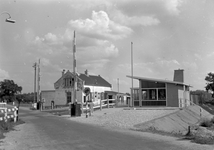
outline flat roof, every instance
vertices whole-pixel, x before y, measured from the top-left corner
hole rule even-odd
[[[133,76],[133,77],[129,75],[125,76],[127,77],[140,80],[148,81],[152,81],[156,82],[165,83],[176,84],[183,85],[191,87],[190,85],[182,82],[170,81],[171,80],[157,79],[153,78],[141,77]]]

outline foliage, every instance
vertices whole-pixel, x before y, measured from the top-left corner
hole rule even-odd
[[[211,120],[211,124],[212,122],[214,125],[214,116]]]
[[[22,89],[22,87],[17,85],[13,80],[9,80],[5,79],[4,81],[0,81],[0,96],[1,100],[2,98],[10,100],[12,100],[12,98],[13,98],[15,94],[21,93]]]
[[[214,92],[214,73],[210,73],[212,72],[208,73],[208,74],[205,78],[205,79],[207,82],[205,87],[206,91],[209,91]]]
[[[208,102],[212,100],[212,94],[207,92],[208,91],[201,90],[198,90],[194,91],[190,91],[190,94],[193,95],[197,95],[199,104],[204,104],[202,103]]]
[[[88,87],[84,88],[84,92],[86,95],[86,96],[90,94],[90,89],[91,88]]]
[[[34,101],[34,93],[33,92],[31,93],[25,93],[17,95],[17,97],[19,100],[20,98],[22,102],[25,103],[29,103]],[[36,98],[35,96],[36,100],[37,98],[37,93],[35,93]]]
[[[201,121],[200,126],[205,127],[211,127],[213,124],[211,120],[209,119],[205,119]]]

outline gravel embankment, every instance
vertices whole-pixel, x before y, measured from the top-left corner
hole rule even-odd
[[[143,109],[137,110],[129,109],[131,110],[126,110],[122,108],[112,108],[108,109],[103,109],[102,111],[98,110],[97,110],[91,115],[87,119],[85,113],[84,115],[83,113],[81,117],[75,117],[69,118],[71,117],[67,116],[68,119],[83,123],[86,123],[96,125],[109,127],[113,127],[127,129],[133,128],[134,125],[141,123],[146,122],[153,119],[161,117],[174,112],[178,110],[179,109],[167,109],[169,110],[163,109]]]

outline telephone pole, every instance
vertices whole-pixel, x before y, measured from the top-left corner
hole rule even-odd
[[[37,74],[37,102],[41,101],[40,100],[40,59],[39,59],[37,67],[38,67]]]
[[[132,107],[134,107],[134,103],[133,92],[133,42],[131,42],[131,78],[132,76],[131,81],[132,86],[131,91],[131,95]]]
[[[34,103],[36,103],[36,72],[37,68],[36,70],[37,66],[37,64],[36,61],[32,67],[34,68]]]
[[[119,92],[119,78],[117,79],[118,89],[118,94]]]

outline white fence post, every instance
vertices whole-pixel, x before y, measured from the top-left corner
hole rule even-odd
[[[100,110],[102,110],[102,99],[100,99]]]
[[[6,123],[7,121],[7,107],[5,110],[5,116],[4,117]]]
[[[107,108],[109,108],[109,99],[107,99]]]

